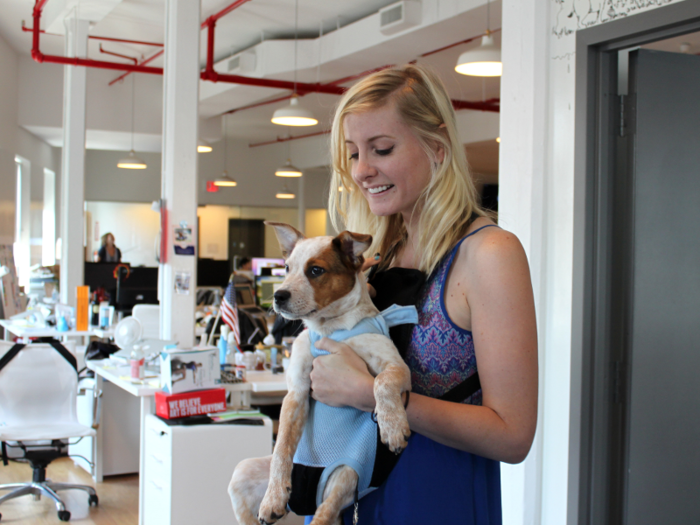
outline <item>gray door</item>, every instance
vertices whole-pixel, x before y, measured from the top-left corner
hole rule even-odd
[[[631,212],[632,238],[631,258],[627,266],[631,279],[628,343],[628,403],[627,410],[624,521],[627,525],[700,524],[700,83],[700,57],[639,49],[630,55],[630,98],[633,110],[630,123],[632,135],[632,208]]]

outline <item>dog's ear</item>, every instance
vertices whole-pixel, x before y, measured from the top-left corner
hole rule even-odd
[[[363,254],[369,247],[372,241],[372,236],[363,234],[355,233],[347,231],[343,231],[336,237],[332,241],[335,248],[346,258],[350,261],[351,265],[357,269],[361,268],[364,261]]]
[[[269,221],[264,221],[264,225],[272,226],[275,230],[275,232],[282,250],[283,256],[286,259],[291,253],[296,244],[301,240],[305,239],[305,236],[300,232],[288,224]]]

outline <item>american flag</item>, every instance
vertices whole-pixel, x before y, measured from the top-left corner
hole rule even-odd
[[[240,332],[237,309],[237,304],[233,280],[231,279],[225,291],[221,306],[221,318],[231,329],[234,335],[236,345],[239,350],[240,348]]]

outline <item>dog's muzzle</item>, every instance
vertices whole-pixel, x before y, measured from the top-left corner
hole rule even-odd
[[[274,297],[275,305],[279,308],[284,306],[289,300],[291,296],[291,291],[280,289],[274,292]]]

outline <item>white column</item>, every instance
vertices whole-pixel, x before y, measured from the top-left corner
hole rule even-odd
[[[181,244],[197,247],[197,149],[199,80],[200,2],[189,0],[166,0],[165,29],[164,99],[163,124],[162,185],[161,194],[167,214],[166,230],[162,233],[167,239],[165,263],[160,265],[159,293],[161,308],[161,338],[178,340],[180,348],[193,347],[194,335],[196,296],[196,255],[177,255],[174,250],[175,228],[191,229],[191,238]],[[176,291],[176,279],[186,285]]]
[[[61,229],[62,249],[60,280],[60,298],[62,303],[76,306],[76,287],[84,284],[84,210],[85,164],[86,108],[86,84],[87,68],[67,65],[64,69],[63,140],[61,186]],[[89,21],[71,17],[66,19],[65,56],[86,58],[89,26]]]
[[[305,233],[305,213],[306,211],[304,195],[304,175],[298,179],[298,189],[297,193],[298,209],[298,224],[300,232]]]

